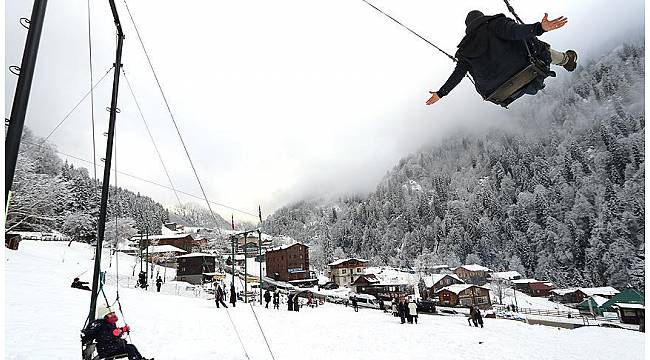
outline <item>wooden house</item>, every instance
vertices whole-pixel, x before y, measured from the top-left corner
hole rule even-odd
[[[176,257],[177,265],[176,281],[185,281],[194,284],[202,284],[205,274],[215,273],[215,255],[203,253],[191,253],[189,254],[183,255]]]
[[[602,305],[603,311],[617,311],[612,306],[618,303],[637,304],[645,305],[645,298],[643,294],[635,289],[631,288],[627,288],[622,291],[614,296]]]
[[[556,289],[550,291],[551,296],[554,301],[562,303],[579,303],[589,297],[596,295],[610,299],[620,292],[612,287],[606,286],[608,287],[586,288],[578,288]]]
[[[340,286],[349,287],[356,281],[358,277],[364,274],[364,270],[367,266],[367,260],[355,258],[348,258],[344,259],[339,259],[329,264],[328,265],[330,272],[330,277],[333,282]]]
[[[419,294],[424,298],[433,298],[435,293],[439,290],[447,286],[455,284],[464,284],[464,281],[454,274],[433,274],[422,278],[424,282],[426,294]]]
[[[453,273],[456,275],[466,283],[470,284],[481,285],[485,284],[487,282],[488,274],[492,271],[488,268],[477,264],[471,264],[469,265],[463,265],[458,267],[453,270]]]
[[[553,283],[549,282],[543,282],[534,282],[528,283],[528,295],[535,297],[545,297],[550,296],[552,290],[556,289],[556,287]]]
[[[151,246],[154,242],[158,245],[171,245],[181,249],[187,252],[192,252],[196,245],[192,236],[189,234],[180,233],[182,234],[151,235],[139,237],[141,236],[132,237],[130,240],[136,244],[138,244],[141,249],[145,249],[147,246]]]
[[[266,261],[266,276],[276,280],[285,281],[305,280],[309,278],[309,261],[308,246],[300,243],[296,243],[291,245],[278,247],[267,251],[265,255]]]
[[[353,291],[359,294],[368,294],[385,301],[390,301],[393,299],[398,299],[406,296],[408,292],[407,289],[408,285],[395,282],[386,282],[382,283],[374,274],[362,274],[353,282],[352,287]]]
[[[489,289],[479,286],[471,284],[455,284],[443,288],[437,291],[436,293],[438,300],[438,304],[442,306],[462,306],[467,307],[471,305],[476,306],[482,309],[490,308],[491,304],[490,300]]]
[[[631,324],[640,324],[640,331],[644,332],[644,322],[645,308],[643,304],[618,303],[613,306],[617,311],[619,318],[622,323]]]

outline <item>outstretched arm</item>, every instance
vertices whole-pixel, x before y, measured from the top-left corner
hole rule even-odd
[[[545,32],[558,29],[564,26],[568,21],[567,17],[561,16],[552,20],[548,20],[548,15],[546,12],[543,18],[540,22],[532,24],[517,24],[514,20],[506,18],[500,21],[495,21],[492,28],[498,37],[508,40],[523,40],[542,35]]]
[[[453,72],[443,86],[436,92],[430,92],[432,95],[426,103],[427,105],[431,105],[436,102],[442,97],[445,96],[458,85],[469,69],[467,65],[464,61],[458,61],[455,68]]]

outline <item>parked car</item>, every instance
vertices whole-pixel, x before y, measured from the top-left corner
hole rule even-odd
[[[444,309],[440,309],[439,312],[443,314],[455,315],[459,313],[455,310],[451,309],[446,309],[446,308]]]
[[[379,303],[375,296],[367,294],[357,294],[356,297],[358,306],[361,307],[366,307],[370,308],[379,309],[380,308]]]
[[[320,286],[321,289],[332,290],[332,289],[336,289],[339,287],[335,282],[331,282],[332,281],[325,283],[326,284]]]
[[[434,301],[430,300],[420,299],[416,301],[417,309],[418,312],[431,313],[435,313],[436,311],[435,305]]]

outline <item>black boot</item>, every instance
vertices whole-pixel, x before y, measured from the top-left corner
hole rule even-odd
[[[565,54],[566,54],[567,58],[568,58],[566,63],[562,66],[568,71],[571,72],[575,70],[577,65],[577,53],[573,50],[567,50]]]

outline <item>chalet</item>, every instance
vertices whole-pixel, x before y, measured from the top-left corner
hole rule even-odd
[[[143,249],[155,243],[157,245],[171,245],[181,249],[187,252],[191,252],[195,245],[193,237],[189,234],[181,233],[182,234],[152,235],[148,235],[148,237],[144,237],[136,236],[129,239],[137,244]]]
[[[644,332],[644,328],[645,306],[642,304],[618,303],[613,306],[617,311],[619,318],[622,323],[631,324],[639,324],[639,331]]]
[[[543,282],[534,282],[528,283],[528,295],[535,297],[546,297],[550,295],[552,290],[556,289],[556,287],[553,283],[549,282]]]
[[[537,283],[542,282],[538,280],[533,278],[528,278],[526,279],[517,279],[509,281],[513,284],[513,285],[516,290],[524,292],[529,293],[529,284],[532,283]]]
[[[453,270],[454,275],[455,274],[466,283],[478,285],[482,285],[486,283],[488,275],[491,271],[489,268],[476,264],[472,264],[468,265],[463,265],[458,267]]]
[[[236,254],[235,257],[235,265],[238,266],[242,267],[244,266],[245,258],[243,254]],[[231,261],[232,256],[229,254],[227,255],[222,255],[222,259],[223,259],[227,266],[232,266],[232,259]]]
[[[603,315],[602,307],[609,299],[596,295],[593,296],[589,297],[584,300],[576,306],[576,307],[582,315]]]
[[[266,276],[276,280],[285,281],[305,280],[309,278],[309,261],[308,246],[300,243],[282,246],[268,250],[265,255],[266,261]]]
[[[509,281],[522,279],[523,277],[519,272],[515,271],[506,271],[502,272],[494,272],[487,275],[488,280],[491,281]]]
[[[204,281],[205,274],[215,273],[215,255],[203,253],[191,253],[189,254],[183,255],[176,257],[177,265],[176,281],[185,281],[194,284],[200,284]]]
[[[612,287],[606,286],[608,287],[586,288],[579,288],[557,289],[551,290],[550,293],[554,301],[562,303],[580,303],[586,298],[596,295],[610,299],[620,292]]]
[[[381,282],[374,274],[360,275],[352,285],[354,291],[359,294],[367,294],[372,295],[379,299],[386,301],[390,301],[404,297],[408,294],[408,285],[395,282]]]
[[[603,311],[615,311],[617,310],[612,306],[618,303],[637,304],[645,304],[645,298],[643,294],[636,290],[632,288],[627,288],[622,291],[614,296],[602,305]]]
[[[356,281],[358,277],[364,274],[364,270],[367,266],[367,260],[354,258],[348,258],[344,259],[339,259],[329,264],[330,276],[331,280],[340,286],[349,287]]]
[[[420,294],[425,298],[433,298],[435,293],[439,290],[447,286],[455,284],[464,284],[464,281],[454,274],[434,274],[422,278],[425,284],[426,290],[426,294]]]
[[[184,250],[171,245],[158,245],[156,246],[150,246],[143,251],[143,255],[148,253],[148,261],[153,262],[159,265],[164,266],[168,266],[175,267],[176,264],[175,258],[188,253]]]
[[[472,305],[484,309],[491,307],[489,289],[479,286],[471,284],[455,284],[443,288],[437,291],[438,304],[442,306],[462,306],[466,307]]]

